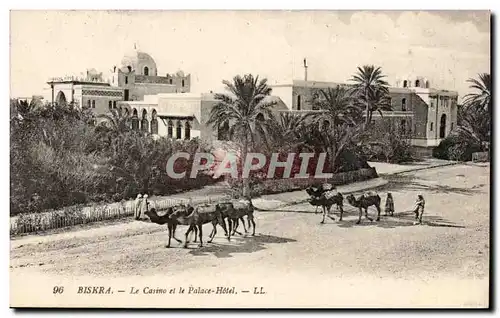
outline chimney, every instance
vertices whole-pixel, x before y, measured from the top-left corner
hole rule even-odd
[[[304,79],[307,83],[307,74],[308,76],[307,71],[307,67],[308,69],[306,58],[304,58],[304,71],[305,69],[304,75]]]

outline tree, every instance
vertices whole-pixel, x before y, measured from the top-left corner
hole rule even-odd
[[[306,144],[307,124],[307,120],[309,116],[301,114],[297,114],[290,112],[280,112],[278,116],[273,116],[268,122],[267,131],[261,133],[264,137],[264,142],[268,150],[272,151],[278,148],[287,149],[292,149],[294,150]]]
[[[365,121],[364,126],[365,130],[368,128],[371,122],[373,112],[378,111],[382,114],[381,110],[391,110],[389,95],[388,84],[384,79],[386,76],[382,74],[381,68],[373,65],[366,65],[357,68],[358,71],[351,79],[354,83],[352,92],[355,98],[357,98],[360,103],[364,105],[365,111]]]
[[[491,117],[491,78],[490,74],[486,73],[482,73],[478,75],[479,79],[470,78],[466,81],[472,84],[468,87],[477,90],[476,92],[467,94],[464,99],[464,106],[469,107],[481,108],[487,112]]]
[[[271,108],[277,103],[268,99],[272,90],[267,84],[267,79],[259,80],[258,76],[256,77],[250,74],[247,74],[242,77],[238,75],[234,77],[232,82],[224,80],[225,89],[231,94],[215,94],[216,105],[212,108],[207,124],[211,125],[216,129],[229,122],[229,139],[241,142],[241,151],[243,160],[245,160],[248,152],[249,144],[254,144],[255,136],[258,132],[265,131],[266,122],[258,119],[258,116],[272,117]],[[243,196],[248,195],[248,180],[243,180]]]
[[[353,103],[353,100],[347,89],[338,86],[335,88],[329,88],[326,90],[320,90],[318,96],[311,101],[316,109],[323,110],[319,113],[314,115],[313,124],[313,133],[309,142],[317,145],[329,154],[329,162],[332,172],[336,171],[335,163],[339,155],[349,143],[351,143],[360,134],[359,124],[362,120],[362,112],[360,108]]]
[[[117,134],[125,133],[131,130],[131,115],[129,110],[125,108],[120,107],[119,109],[111,109],[109,113],[99,115],[96,117],[104,119],[100,126],[101,127],[108,131]]]

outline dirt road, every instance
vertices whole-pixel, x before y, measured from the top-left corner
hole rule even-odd
[[[392,192],[395,199],[396,213],[394,217],[382,216],[381,222],[370,222],[364,219],[360,225],[356,225],[357,211],[346,203],[346,213],[342,222],[329,220],[322,226],[320,214],[314,214],[314,208],[306,204],[295,205],[275,211],[256,212],[257,229],[255,237],[236,237],[229,243],[220,232],[214,243],[198,248],[193,242],[188,250],[173,241],[171,249],[165,249],[167,235],[166,228],[155,224],[134,222],[110,226],[106,230],[73,237],[69,235],[62,239],[52,240],[46,237],[38,242],[28,238],[11,241],[11,287],[14,295],[26,295],[21,286],[31,281],[43,285],[42,277],[61,280],[71,278],[76,286],[92,278],[94,283],[130,284],[140,278],[141,286],[163,282],[193,284],[213,284],[214,280],[234,286],[265,287],[269,297],[261,295],[243,299],[220,298],[215,302],[209,297],[194,299],[178,298],[175,304],[162,303],[167,307],[186,303],[187,306],[268,306],[272,307],[337,306],[397,307],[414,306],[488,306],[489,226],[489,168],[457,165],[414,172],[391,177],[390,184],[380,191],[384,203],[386,191]],[[414,225],[411,209],[418,193],[427,199],[423,225]],[[127,298],[123,295],[106,301],[106,305],[151,306],[152,298]],[[212,227],[207,224],[204,228],[205,241]],[[180,227],[177,236],[182,239],[186,227]],[[88,298],[88,302],[100,302],[95,298]],[[265,208],[265,200],[260,207]]]

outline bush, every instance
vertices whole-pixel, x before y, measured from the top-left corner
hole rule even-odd
[[[440,159],[446,160],[461,161],[468,161],[472,160],[472,154],[475,152],[480,152],[482,147],[472,140],[459,135],[451,135],[441,141],[437,147],[433,149],[433,157]]]

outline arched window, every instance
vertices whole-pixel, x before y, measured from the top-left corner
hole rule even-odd
[[[109,104],[108,108],[109,106],[109,110],[112,110],[112,103],[113,105],[112,101],[109,101],[108,105]]]
[[[116,66],[113,67],[113,72],[116,72]]]
[[[406,120],[402,119],[404,120],[401,120],[400,127],[401,134],[404,135],[406,134]]]
[[[173,124],[172,120],[170,120],[168,121],[167,134],[168,138],[172,138],[173,136]]]
[[[428,88],[429,88],[429,81],[426,81],[425,83],[425,87]]]
[[[125,76],[125,84],[128,84],[128,76]]]
[[[97,107],[95,105],[95,100],[92,100],[92,108],[93,108]]]
[[[169,84],[172,84],[173,82],[172,78],[169,79]]]
[[[181,139],[182,137],[181,138],[182,132],[182,124],[180,120],[177,121],[176,130],[176,137],[177,139]]]
[[[408,84],[407,80],[404,80],[403,83],[403,87],[407,87],[408,85]]]
[[[402,101],[402,111],[406,111],[406,98],[403,98]]]
[[[229,140],[229,129],[230,129],[228,120],[227,122],[226,120],[222,125],[218,127],[218,134],[217,139],[220,140]]]
[[[191,127],[189,121],[186,121],[185,126],[185,138],[186,140],[190,140],[190,131]]]
[[[87,103],[88,108],[91,108],[91,100],[88,100]]]
[[[183,78],[182,83],[182,87],[186,86],[185,85],[185,82]]]
[[[117,106],[117,102],[115,101],[113,101],[113,107],[115,110]]]
[[[132,67],[131,66],[127,66],[128,71],[129,73],[132,72]]]
[[[156,109],[152,111],[151,128],[151,133],[154,134],[158,134],[158,122]]]
[[[297,98],[297,110],[301,110],[301,95],[298,95]]]
[[[420,82],[421,81],[417,80],[415,82],[415,87],[419,87],[420,86]]]
[[[139,130],[139,122],[138,113],[137,109],[133,109],[132,117],[131,119],[132,125],[132,129],[135,130]]]
[[[144,68],[144,75],[147,76],[149,75],[149,69],[146,65]]]
[[[445,138],[446,136],[446,116],[444,113],[441,117],[440,124],[439,138]]]
[[[141,131],[145,132],[149,132],[149,123],[147,117],[147,112],[145,108],[142,113],[141,126]]]

